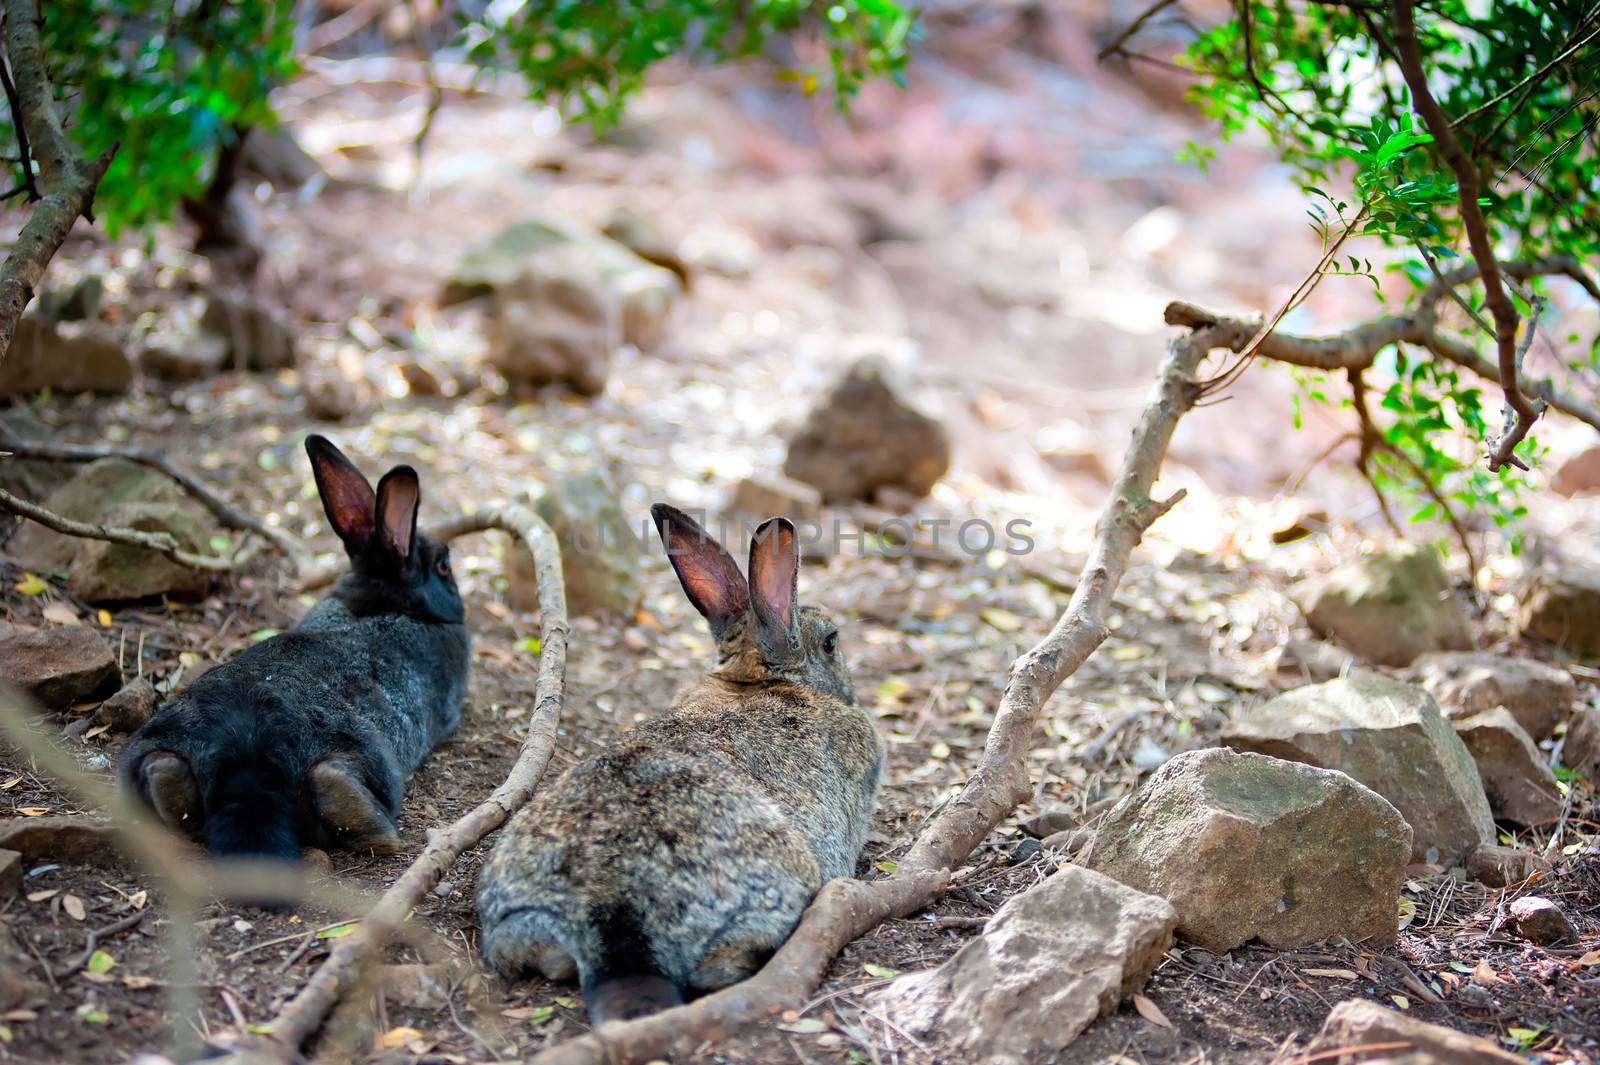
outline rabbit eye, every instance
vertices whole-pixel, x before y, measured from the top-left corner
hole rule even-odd
[[[435,567],[437,574],[441,577],[449,577],[451,574],[451,569],[449,557],[447,554],[440,557]]]
[[[831,657],[836,653],[838,632],[834,631],[827,634],[824,638],[822,642],[821,648],[824,654]]]

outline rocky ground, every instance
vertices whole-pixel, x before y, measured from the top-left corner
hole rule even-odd
[[[1249,146],[1225,150],[1204,179],[1171,156],[1201,126],[1171,106],[1170,86],[1095,69],[1093,27],[1057,19],[1023,27],[998,16],[939,27],[905,94],[871,89],[848,124],[749,75],[665,79],[612,135],[597,140],[500,91],[450,97],[417,164],[421,72],[399,60],[323,61],[284,92],[281,111],[322,172],[294,188],[251,185],[267,256],[264,277],[243,289],[219,282],[177,229],[111,244],[88,231],[64,252],[32,351],[76,350],[95,379],[13,382],[52,389],[3,415],[13,434],[165,449],[254,515],[321,552],[334,549],[301,456],[306,432],[327,432],[371,473],[403,460],[423,471],[424,523],[538,489],[555,524],[640,523],[653,499],[720,511],[784,509],[879,532],[810,555],[801,595],[840,617],[859,695],[877,714],[891,762],[860,875],[890,873],[927,815],[973,768],[1010,660],[1041,637],[1061,608],[1163,344],[1166,299],[1260,309],[1298,281],[1316,252],[1295,191]],[[1593,1062],[1600,1030],[1600,739],[1592,545],[1600,495],[1539,496],[1520,557],[1483,532],[1480,570],[1374,542],[1373,504],[1346,471],[1314,459],[1336,435],[1338,411],[1311,407],[1304,432],[1291,432],[1288,376],[1259,367],[1222,404],[1185,419],[1163,482],[1191,493],[1140,548],[1117,600],[1111,639],[1048,704],[1029,762],[1035,797],[982,846],[933,910],[879,927],[840,955],[808,1008],[702,1050],[702,1062],[966,1062],[1004,1033],[1046,1061],[1330,1061],[1329,1048],[1432,1039],[1404,1019],[1443,1024],[1534,1060]],[[0,831],[23,856],[0,865],[0,1055],[26,1061],[113,1061],[196,1034],[219,1046],[271,1018],[363,908],[358,898],[281,913],[214,904],[197,916],[195,1014],[167,1013],[175,919],[157,882],[52,819],[94,812],[11,745],[0,747]],[[27,530],[0,544],[0,666],[47,707],[50,739],[103,777],[151,699],[296,619],[308,604],[271,553],[220,580]],[[338,1017],[324,1053],[377,1062],[510,1060],[586,1027],[572,988],[492,978],[476,961],[472,893],[481,847],[414,914],[415,937],[392,951],[384,989]],[[456,550],[476,648],[466,718],[410,782],[398,857],[333,854],[318,883],[374,893],[390,882],[427,837],[492,791],[516,755],[536,677],[537,604],[505,543],[478,537]],[[711,651],[704,628],[649,543],[640,552],[568,553],[577,616],[556,770],[662,705]],[[172,531],[194,551],[225,552],[239,539],[161,480],[111,462],[86,469],[0,460],[0,486],[80,516]],[[1028,519],[1033,551],[901,550],[883,522]],[[1358,282],[1327,285],[1294,326],[1330,325],[1371,309]],[[993,995],[1030,975],[1019,956],[1054,958],[1028,994]],[[1401,1022],[1341,1006],[1348,998],[1388,1007]],[[1489,1051],[1445,1045],[1433,1061]]]

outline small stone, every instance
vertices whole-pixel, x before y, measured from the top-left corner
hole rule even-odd
[[[302,863],[307,870],[315,875],[329,875],[332,870],[332,860],[330,855],[320,848],[302,848],[301,857]]]
[[[533,505],[554,531],[560,545],[568,609],[574,616],[631,615],[641,598],[642,549],[637,528],[629,526],[616,487],[608,474],[599,469],[562,476],[548,484]],[[525,545],[517,542],[509,553],[507,564],[507,599],[514,610],[531,611],[538,607],[534,562]]]
[[[61,626],[41,629],[0,622],[0,679],[18,689],[46,710],[62,710],[77,702],[88,700],[116,689],[118,674],[114,650],[98,633],[84,625]]]
[[[87,392],[110,394],[124,392],[133,382],[133,364],[121,343],[99,322],[50,325],[31,315],[24,315],[17,323],[10,348],[0,366],[0,400],[26,396],[45,389],[64,394]]]
[[[88,274],[76,280],[73,284],[65,286],[50,286],[40,293],[36,300],[35,311],[41,319],[53,324],[61,322],[91,320],[99,317],[105,288],[103,277],[97,274]]]
[[[1306,1049],[1306,1057],[1334,1065],[1350,1060],[1351,1055],[1334,1055],[1331,1051],[1377,1044],[1403,1044],[1406,1049],[1383,1052],[1380,1056],[1383,1062],[1402,1065],[1525,1065],[1522,1058],[1501,1050],[1489,1041],[1441,1026],[1423,1022],[1364,999],[1352,999],[1338,1003],[1329,1014],[1319,1033]],[[1375,1065],[1379,1065],[1379,1058],[1365,1058]]]
[[[785,516],[796,522],[809,521],[820,521],[822,514],[822,500],[817,488],[775,472],[754,475],[739,482],[733,492],[728,509],[735,514],[760,520],[773,516]]]
[[[423,397],[437,397],[449,394],[456,390],[447,370],[427,357],[418,355],[410,358],[398,366],[398,371],[412,395]]]
[[[24,863],[23,856],[17,851],[0,848],[0,898],[7,898],[19,892],[23,881]]]
[[[1569,723],[1562,747],[1561,763],[1592,783],[1600,784],[1600,710],[1583,706],[1574,714]]]
[[[642,259],[673,272],[687,290],[689,282],[688,266],[676,246],[666,235],[655,220],[625,206],[617,209],[600,230],[604,235],[627,248]]]
[[[128,733],[135,732],[149,720],[158,702],[158,695],[152,683],[141,677],[130,682],[114,695],[101,704],[96,715],[97,720],[115,732]]]
[[[1054,852],[1054,856],[1062,860],[1071,860],[1075,858],[1088,847],[1095,837],[1095,831],[1085,828],[1071,828],[1054,833],[1044,838],[1041,842],[1043,850]]]
[[[1451,862],[1465,855],[1475,844],[1493,841],[1493,821],[1477,767],[1467,749],[1425,690],[1376,673],[1354,672],[1337,680],[1295,689],[1244,712],[1222,737],[1229,746],[1345,773],[1394,804],[1411,828],[1414,861],[1430,863]]]
[[[1279,948],[1295,948],[1337,937],[1376,942],[1392,942],[1396,932],[1394,901],[1402,889],[1411,848],[1411,831],[1391,804],[1345,774],[1269,757],[1217,748],[1181,753],[1154,774],[1146,784],[1115,807],[1098,830],[1081,863],[1137,889],[1169,899],[1179,915],[1178,932],[1187,940],[1220,954],[1255,938]]]
[[[456,886],[453,881],[445,880],[436,885],[433,890],[433,894],[438,898],[445,899],[449,897],[454,891]]]
[[[1526,849],[1486,843],[1478,845],[1467,857],[1464,870],[1471,879],[1492,888],[1505,887],[1525,880],[1536,872],[1549,872],[1552,867],[1544,858]]]
[[[1559,817],[1563,803],[1555,778],[1532,739],[1505,707],[1496,707],[1454,722],[1454,726],[1477,765],[1491,809],[1500,819],[1526,826],[1544,825]]]
[[[1053,807],[1039,813],[1020,820],[1019,825],[1022,831],[1031,836],[1041,839],[1078,826],[1079,817],[1065,807]]]
[[[450,992],[449,968],[445,963],[428,964],[389,964],[381,967],[379,975],[385,998],[392,1005],[416,1009],[445,1009],[449,1006]]]
[[[18,819],[0,823],[0,848],[20,852],[26,862],[48,861],[99,867],[121,865],[122,855],[119,831],[113,823],[74,815],[62,815]]]
[[[1013,848],[1010,857],[1011,864],[1021,864],[1030,860],[1042,853],[1043,847],[1039,839],[1024,836]]]
[[[202,327],[221,338],[227,345],[227,363],[252,371],[274,370],[294,366],[297,356],[296,326],[283,310],[270,306],[242,291],[217,289],[209,292],[201,321]]]
[[[945,426],[913,404],[882,358],[871,356],[860,359],[814,408],[790,443],[783,471],[787,476],[817,487],[826,502],[859,500],[870,502],[881,488],[898,488],[919,499],[926,496],[951,465],[951,442]]]
[[[957,1060],[1016,1062],[1046,1058],[1061,1051],[1098,1017],[1113,1011],[1125,996],[1141,987],[1171,944],[1176,915],[1165,900],[1130,889],[1109,878],[1076,866],[1064,866],[1039,884],[1006,902],[978,935],[938,968],[897,978],[874,995],[874,1004],[897,1026],[919,1037],[940,1029],[963,1053]]]
[[[1575,654],[1594,657],[1600,655],[1600,569],[1574,563],[1535,573],[1523,589],[1520,622],[1523,633],[1538,637]]]
[[[297,370],[308,415],[319,420],[345,422],[365,415],[377,403],[376,391],[355,366],[345,366],[341,360],[306,360]]]
[[[1563,669],[1533,660],[1478,652],[1440,652],[1423,655],[1412,665],[1411,677],[1433,695],[1448,718],[1460,719],[1497,706],[1504,706],[1536,742],[1549,738],[1571,710],[1577,698],[1577,687],[1570,673]]]
[[[230,347],[226,338],[208,331],[197,330],[183,333],[159,332],[146,337],[140,351],[140,366],[147,375],[170,382],[187,382],[209,377],[223,370],[227,363]]]
[[[1343,565],[1324,576],[1303,581],[1293,593],[1312,628],[1322,635],[1336,640],[1365,659],[1384,665],[1405,666],[1427,651],[1472,649],[1473,641],[1465,613],[1453,597],[1450,582],[1434,549],[1397,542],[1384,550]]]
[[[1273,524],[1271,539],[1274,544],[1285,544],[1300,540],[1315,533],[1327,531],[1329,517],[1325,509],[1302,500],[1290,500],[1281,506]]]
[[[1563,911],[1550,899],[1539,896],[1524,896],[1511,902],[1507,911],[1511,923],[1522,937],[1538,945],[1549,945],[1578,940],[1578,933]]]

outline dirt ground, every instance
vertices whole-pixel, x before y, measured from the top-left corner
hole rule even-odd
[[[1295,191],[1256,147],[1227,147],[1204,178],[1171,155],[1204,127],[1172,106],[1164,83],[1136,84],[1093,68],[1090,29],[1058,22],[1028,36],[981,21],[939,32],[903,94],[871,87],[850,120],[734,73],[661,80],[609,138],[566,129],[507,90],[449,99],[430,136],[419,182],[411,146],[423,95],[403,67],[324,61],[282,92],[282,114],[334,177],[311,197],[260,190],[270,274],[260,287],[294,309],[311,358],[355,365],[385,396],[376,412],[339,425],[310,417],[298,376],[229,374],[178,388],[142,381],[124,398],[45,398],[35,412],[67,439],[164,447],[321,552],[334,550],[301,456],[305,432],[326,432],[370,471],[404,460],[423,471],[424,525],[595,462],[614,470],[631,514],[657,499],[714,508],[743,474],[775,467],[807,397],[864,348],[921,349],[917,373],[957,434],[957,465],[918,516],[1032,520],[1038,547],[1028,558],[930,561],[848,550],[807,561],[801,595],[840,617],[859,695],[877,714],[891,760],[861,875],[891,870],[927,814],[974,766],[1010,661],[1049,630],[1164,342],[1160,307],[1175,295],[1229,309],[1262,309],[1298,281],[1316,253]],[[1285,640],[1308,634],[1285,589],[1359,549],[1375,508],[1346,470],[1312,461],[1336,434],[1337,411],[1313,411],[1303,433],[1289,430],[1289,376],[1269,367],[1248,373],[1232,400],[1185,420],[1163,483],[1192,491],[1141,548],[1119,595],[1111,640],[1048,703],[1029,765],[1037,794],[1017,815],[1117,798],[1173,753],[1208,744],[1235,710],[1304,681],[1276,664]],[[1157,1024],[1124,1004],[1059,1057],[1062,1062],[1281,1062],[1292,1060],[1337,1000],[1364,996],[1496,1041],[1540,1061],[1593,1063],[1600,1055],[1600,966],[1578,962],[1600,944],[1600,811],[1581,783],[1541,893],[1559,899],[1584,936],[1577,946],[1543,950],[1495,932],[1503,894],[1421,866],[1406,884],[1416,912],[1393,947],[1169,952],[1145,993],[1169,1023]],[[198,1016],[167,1013],[171,915],[150,879],[110,858],[106,868],[37,865],[0,915],[48,975],[47,1002],[0,1019],[0,1061],[105,1063],[166,1047],[175,1030],[221,1047],[276,1014],[361,909],[359,901],[281,913],[211,904],[198,916]],[[662,350],[623,353],[605,396],[506,395],[481,368],[483,319],[473,308],[438,309],[438,287],[462,251],[525,213],[599,222],[622,204],[654,217],[676,239],[713,244],[742,233],[757,249],[747,277],[697,275]],[[509,1061],[586,1029],[575,990],[534,980],[507,985],[477,964],[473,891],[482,846],[467,854],[413,917],[414,936],[388,960],[448,964],[450,993],[413,1005],[398,993],[363,997],[335,1020],[320,1052],[328,1061]],[[957,1062],[962,1056],[912,1039],[873,1015],[862,994],[888,977],[948,958],[1002,902],[1054,868],[1012,821],[991,836],[932,910],[883,925],[837,958],[807,1009],[701,1049],[695,1062]],[[405,852],[390,858],[335,853],[325,881],[375,896],[423,846],[428,828],[453,820],[494,789],[515,757],[536,680],[538,619],[507,603],[503,543],[476,537],[456,550],[476,647],[462,727],[412,777],[401,817]],[[661,558],[649,559],[643,608],[632,618],[576,618],[555,772],[646,715],[706,663],[711,641]],[[143,673],[165,690],[305,611],[270,558],[198,601],[117,608],[107,629],[126,677]],[[59,276],[104,271],[126,322],[182,304],[205,271],[180,227],[114,244],[87,232],[63,253]],[[1505,613],[1519,563],[1490,542],[1478,591],[1462,591],[1482,646],[1552,660],[1551,649],[1518,641]],[[0,746],[0,818],[80,812],[73,800],[12,747]],[[1530,520],[1533,559],[1600,522],[1600,504],[1540,499]],[[44,595],[24,595],[0,545],[3,618],[37,625],[52,602],[97,620],[55,580]],[[1329,284],[1294,326],[1328,325],[1367,306],[1359,283]],[[59,740],[90,771],[108,775],[126,737],[92,731]],[[1327,529],[1282,547],[1270,542],[1291,502],[1325,509]],[[421,351],[448,371],[447,396],[411,394],[399,369]],[[97,944],[115,963],[103,973],[83,969],[87,933],[146,914]],[[1591,704],[1600,694],[1600,669],[1565,660]],[[1519,843],[1543,848],[1550,827],[1521,832]]]

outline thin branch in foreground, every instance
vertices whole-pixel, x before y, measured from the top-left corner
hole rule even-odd
[[[81,159],[67,137],[55,109],[55,100],[40,37],[41,18],[38,0],[4,0],[4,44],[15,93],[19,145],[26,136],[27,151],[37,164],[37,204],[0,269],[0,363],[9,351],[16,326],[41,281],[46,268],[80,215],[91,220],[94,193],[116,150],[115,144],[93,161]]]
[[[1478,169],[1456,140],[1452,123],[1431,94],[1416,33],[1412,0],[1397,0],[1393,6],[1394,44],[1402,73],[1411,91],[1414,105],[1448,166],[1456,173],[1460,216],[1473,259],[1479,268],[1488,307],[1494,323],[1498,355],[1499,380],[1512,418],[1488,458],[1489,469],[1496,470],[1507,464],[1526,470],[1527,466],[1512,453],[1542,413],[1545,405],[1528,400],[1519,386],[1516,351],[1519,317],[1502,281],[1491,238],[1478,200],[1481,194]]]
[[[196,475],[172,463],[162,452],[144,448],[122,448],[72,444],[45,443],[21,439],[0,427],[0,455],[41,461],[64,462],[91,462],[107,458],[119,458],[145,466],[168,477],[204,506],[226,527],[254,534],[288,558],[296,574],[304,573],[310,563],[310,552],[284,532],[270,526],[230,504]]]
[[[946,888],[952,873],[1002,820],[1032,794],[1025,765],[1039,714],[1045,702],[1106,638],[1108,611],[1131,554],[1149,526],[1176,503],[1183,493],[1158,501],[1150,496],[1177,422],[1197,399],[1196,372],[1208,352],[1223,345],[1219,329],[1206,328],[1173,340],[1161,368],[1157,390],[1140,417],[1108,505],[1096,525],[1094,543],[1071,601],[1046,638],[1014,662],[978,767],[963,789],[929,821],[893,876],[868,883],[843,877],[828,884],[811,904],[794,933],[759,973],[747,980],[684,1005],[637,1020],[611,1023],[533,1057],[533,1065],[628,1065],[690,1052],[702,1043],[786,1009],[802,1007],[821,980],[833,955],[886,919],[922,910]]]
[[[212,573],[229,573],[251,557],[252,551],[247,546],[232,558],[198,555],[181,548],[176,538],[166,531],[146,531],[69,519],[0,489],[0,511],[8,511],[64,535],[151,550],[187,568]]]
[[[36,202],[40,196],[35,178],[21,106],[7,62],[0,56],[0,84],[4,90],[8,105],[14,132],[17,138],[19,153],[19,161],[23,174],[22,182],[16,189],[6,194],[6,198],[18,193],[26,193],[28,202]]]
[[[564,691],[567,640],[569,629],[559,547],[553,532],[533,511],[518,505],[506,505],[467,516],[435,533],[445,541],[475,532],[496,529],[521,538],[533,554],[541,619],[540,669],[526,738],[506,778],[489,797],[457,821],[432,835],[428,844],[348,936],[343,936],[306,986],[281,1010],[252,1049],[279,1060],[296,1060],[300,1047],[313,1035],[336,1004],[414,908],[464,853],[501,825],[531,797],[553,754]]]

